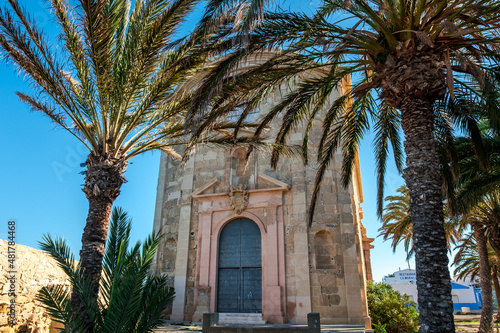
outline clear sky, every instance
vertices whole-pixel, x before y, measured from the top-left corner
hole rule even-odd
[[[88,204],[84,194],[81,190],[85,178],[79,173],[84,170],[80,164],[85,162],[87,153],[85,147],[75,138],[60,128],[54,126],[48,118],[38,113],[31,112],[27,106],[18,100],[15,91],[29,91],[30,87],[24,81],[22,76],[18,76],[11,65],[0,61],[0,130],[2,158],[0,165],[1,188],[0,193],[0,238],[6,239],[7,221],[13,219],[17,220],[17,243],[37,248],[43,234],[62,236],[67,240],[75,253],[79,253],[81,237],[87,214]],[[127,183],[123,185],[121,194],[115,203],[128,211],[133,220],[132,240],[142,240],[152,231],[160,153],[156,152],[134,158],[126,171]],[[362,207],[364,212],[364,224],[370,237],[376,237],[381,224],[376,215],[376,186],[375,163],[372,150],[372,134],[368,133],[359,148],[364,196]],[[384,275],[409,267],[402,248],[394,255],[389,243],[377,238],[373,244],[375,247],[372,251],[372,267],[375,281],[380,281]],[[45,9],[45,0],[19,0],[27,6],[37,21],[52,35],[56,32],[52,19]],[[391,162],[387,173],[386,195],[394,194],[396,189],[404,183]],[[300,8],[308,11],[317,4],[317,0],[290,5],[294,9]],[[189,20],[187,24],[194,24],[197,20]],[[415,268],[412,260],[411,267]]]

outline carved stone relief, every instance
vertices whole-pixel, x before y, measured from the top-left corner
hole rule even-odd
[[[230,187],[230,191],[229,195],[231,204],[231,208],[235,210],[237,214],[240,214],[247,208],[248,204],[249,194],[247,190],[247,186],[243,184],[239,184],[241,185],[232,186]]]

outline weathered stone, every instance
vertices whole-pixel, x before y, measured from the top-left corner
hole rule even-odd
[[[335,276],[331,274],[319,274],[317,273],[318,278],[318,282],[320,286],[335,286]]]
[[[15,329],[11,327],[0,327],[0,333],[15,333]]]
[[[16,247],[16,280],[17,294],[15,299],[16,305],[16,325],[13,327],[0,327],[0,333],[23,332],[50,333],[51,320],[49,316],[38,301],[35,301],[35,296],[42,287],[52,285],[68,285],[69,283],[65,274],[53,259],[43,252],[29,247],[17,244]],[[8,325],[8,318],[9,306],[12,299],[8,294],[11,283],[6,283],[0,290],[0,326],[4,325]],[[7,242],[0,239],[0,253],[7,253]],[[7,267],[7,256],[0,256],[0,267]],[[3,281],[6,281],[9,274],[8,270],[1,270],[0,276]]]
[[[334,286],[330,287],[323,287],[322,285],[321,290],[321,294],[328,294],[326,295],[336,294],[338,291],[338,287]]]

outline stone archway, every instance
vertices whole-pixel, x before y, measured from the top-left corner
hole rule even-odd
[[[229,313],[262,313],[262,249],[261,233],[257,224],[251,220],[246,218],[238,218],[226,224],[222,230],[219,239],[217,291],[217,311]]]

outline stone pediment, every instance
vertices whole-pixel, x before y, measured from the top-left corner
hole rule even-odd
[[[264,190],[277,190],[286,191],[290,190],[291,186],[287,184],[261,172],[258,172],[258,188],[253,190],[249,190],[249,192],[252,192]],[[208,190],[215,188],[221,183],[218,178],[214,177],[210,181],[194,190],[190,196],[194,197],[214,195],[229,195],[229,192],[209,192]]]
[[[200,187],[196,189],[192,192],[191,196],[194,197],[205,194],[204,192],[211,188],[216,187],[220,182],[217,177],[214,177],[214,178],[205,184]]]
[[[261,172],[259,172],[258,175],[258,188],[261,189],[266,189],[270,185],[274,188],[280,188],[284,190],[290,190],[291,186],[287,184]]]

